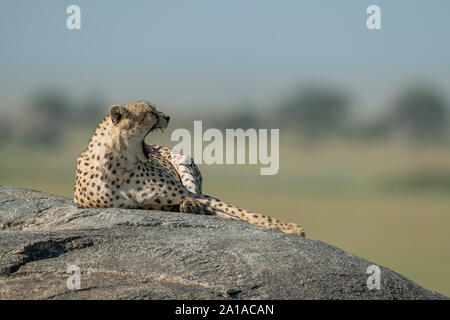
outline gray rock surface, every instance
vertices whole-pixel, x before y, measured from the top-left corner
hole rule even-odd
[[[20,188],[2,186],[0,190],[0,299],[446,299],[444,296],[425,289],[404,277],[381,266],[381,290],[369,290],[366,283],[368,276],[365,269],[373,263],[319,241],[255,227],[241,222],[222,219],[217,217],[141,210],[115,209],[77,209],[71,199]],[[81,289],[73,291],[67,288],[66,283],[69,276],[67,269],[69,265],[78,265],[81,271]]]

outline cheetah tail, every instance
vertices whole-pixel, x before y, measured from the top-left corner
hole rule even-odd
[[[244,221],[253,225],[281,231],[285,233],[296,234],[305,237],[305,231],[297,224],[285,222],[258,213],[254,213],[234,206],[212,197],[200,194],[192,194],[192,198],[179,207],[182,212],[210,214],[219,216],[223,218],[238,220]]]

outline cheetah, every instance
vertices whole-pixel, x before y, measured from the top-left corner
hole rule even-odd
[[[149,102],[137,102],[124,105],[114,105],[110,107],[107,115],[95,130],[85,151],[80,154],[76,163],[76,181],[74,191],[74,201],[79,208],[105,208],[112,207],[157,210],[185,213],[215,215],[220,217],[244,221],[253,225],[281,231],[287,233],[305,236],[303,229],[297,225],[245,210],[226,203],[214,197],[202,194],[202,175],[190,157],[173,151],[169,148],[146,143],[145,139],[148,134],[157,130],[162,131],[168,126],[170,117],[159,111]]]

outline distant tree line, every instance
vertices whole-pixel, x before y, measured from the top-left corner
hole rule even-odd
[[[207,120],[209,125],[219,128],[251,128],[266,127],[291,128],[312,141],[331,135],[350,136],[362,138],[385,138],[396,134],[417,141],[438,141],[443,138],[448,138],[450,133],[449,106],[445,99],[431,88],[423,86],[413,86],[402,92],[382,114],[368,122],[361,122],[355,114],[351,97],[343,91],[323,86],[313,86],[295,91],[292,95],[280,100],[279,105],[261,115],[260,109],[247,104],[238,108],[239,112],[232,111],[229,117],[219,117]],[[107,111],[108,105],[100,96],[91,96],[81,102],[76,103],[59,91],[45,90],[36,93],[30,97],[28,107],[13,116],[4,113],[0,118],[0,142],[8,140],[18,140],[25,143],[51,145],[58,144],[68,127],[77,125],[81,126],[92,127],[102,120]]]
[[[319,86],[314,86],[301,89],[286,98],[281,100],[280,105],[269,113],[265,120],[264,125],[271,127],[276,126],[283,128],[291,128],[298,131],[302,136],[315,140],[331,135],[344,136],[353,136],[361,138],[384,138],[395,135],[416,141],[423,141],[438,140],[449,136],[450,132],[449,111],[449,106],[445,99],[431,88],[424,86],[413,86],[405,90],[382,112],[368,121],[362,121],[357,115],[350,96],[341,90]],[[223,121],[221,127],[255,127],[259,115],[248,111],[242,111]],[[250,110],[245,108],[239,108],[243,110]]]
[[[104,117],[107,106],[101,97],[92,96],[88,98],[80,103],[75,103],[61,92],[54,90],[43,90],[32,94],[26,107],[15,113],[3,113],[0,119],[0,142],[6,140],[14,140],[28,144],[55,145],[59,143],[64,133],[68,127],[76,125],[82,125],[91,126],[96,124]]]

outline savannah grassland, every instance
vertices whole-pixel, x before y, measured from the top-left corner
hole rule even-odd
[[[280,169],[278,174],[273,176],[259,176],[259,165],[200,165],[204,180],[204,193],[212,195],[244,208],[270,215],[277,218],[298,223],[304,227],[309,238],[318,239],[397,271],[424,287],[450,296],[450,166],[450,149],[447,144],[425,145],[415,145],[393,140],[369,142],[330,139],[314,144],[308,144],[292,135],[280,133]],[[0,184],[20,186],[71,197],[74,183],[75,159],[87,144],[92,129],[74,129],[67,132],[63,144],[54,148],[29,145],[9,144],[0,143]],[[154,141],[174,146],[173,142],[158,135]]]

